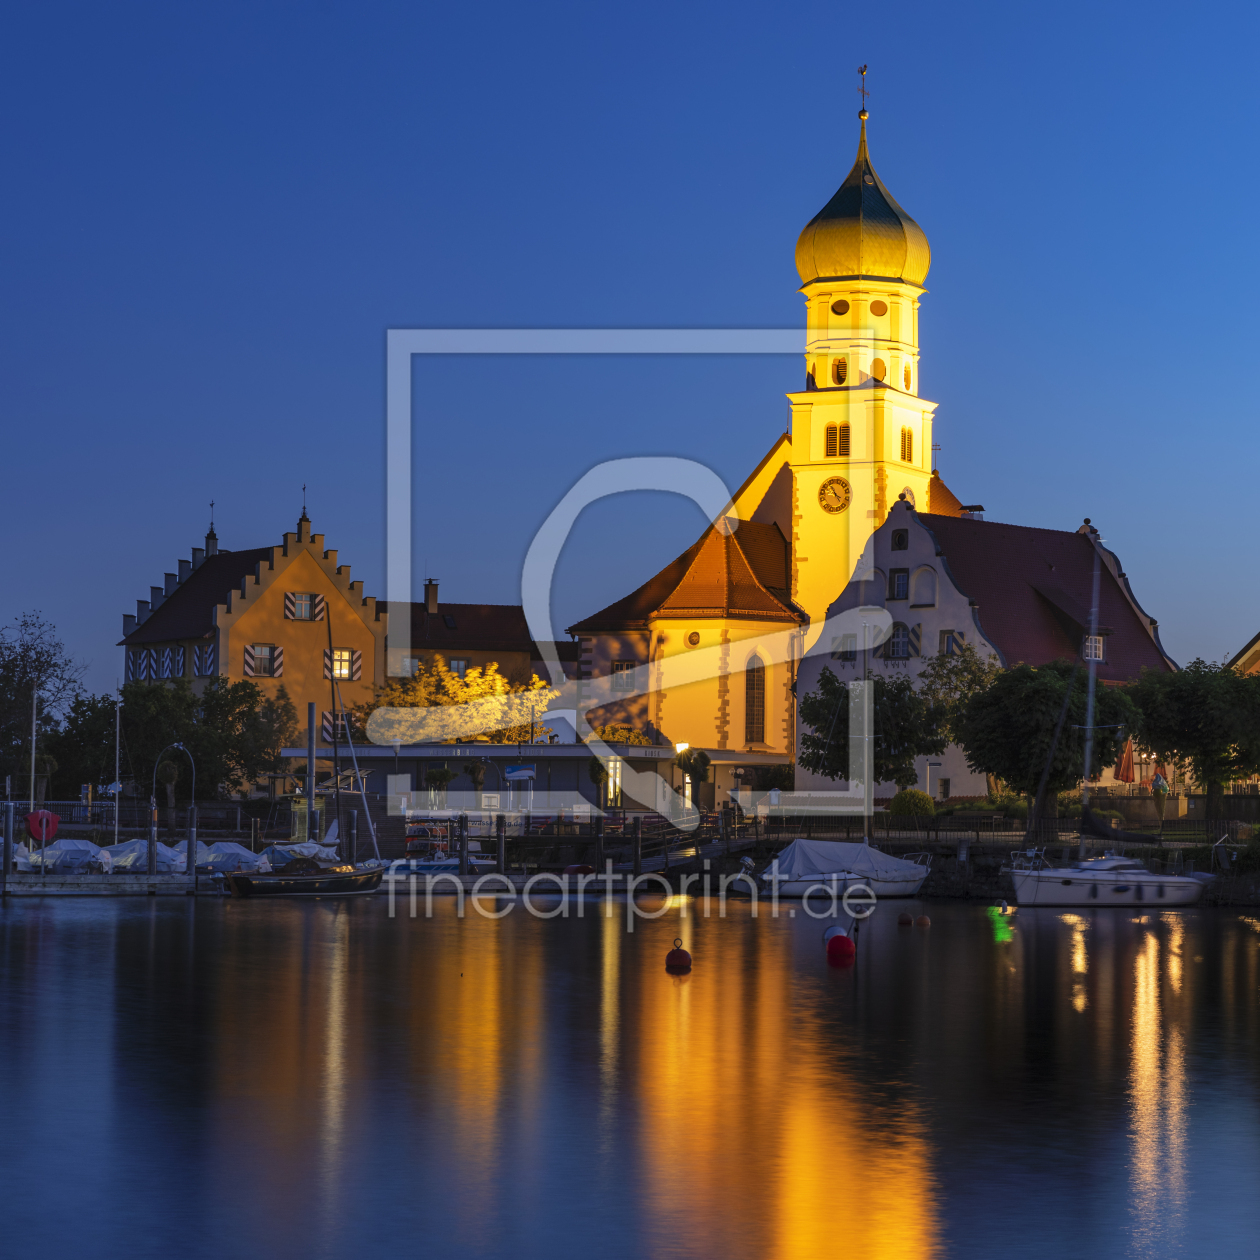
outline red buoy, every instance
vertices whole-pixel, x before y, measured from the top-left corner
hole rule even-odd
[[[667,972],[674,974],[685,974],[690,972],[692,967],[692,957],[689,952],[682,948],[682,942],[680,938],[675,938],[673,949],[667,954],[665,966]]]
[[[903,911],[898,915],[898,924],[901,926],[909,926],[913,924],[914,920],[912,915]]]
[[[915,921],[916,926],[925,928],[931,926],[931,919],[926,915],[920,915]]]
[[[838,933],[827,940],[827,958],[830,965],[837,966],[851,965],[855,959],[856,949],[852,938],[842,933]]]

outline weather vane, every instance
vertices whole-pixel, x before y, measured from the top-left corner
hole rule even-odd
[[[306,513],[306,493],[307,487],[304,482],[302,487],[303,499],[303,505],[302,503],[303,515],[307,514]]]
[[[210,528],[213,532],[214,524],[214,513],[215,501],[211,500],[209,505],[210,507]]]
[[[865,115],[866,109],[866,99],[869,95],[868,91],[865,87],[865,78],[868,68],[868,64],[863,64],[858,69],[861,76],[859,91],[862,98],[862,111]]]

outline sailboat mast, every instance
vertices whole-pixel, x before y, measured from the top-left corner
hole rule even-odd
[[[1079,857],[1084,860],[1086,847],[1085,840],[1084,815],[1089,803],[1089,787],[1093,750],[1097,658],[1102,654],[1098,650],[1099,601],[1100,593],[1100,564],[1099,541],[1091,526],[1089,537],[1094,549],[1094,555],[1089,633],[1085,646],[1085,652],[1088,668],[1088,678],[1083,772],[1081,793],[1082,813],[1082,826]]]

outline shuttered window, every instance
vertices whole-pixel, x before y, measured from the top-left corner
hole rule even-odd
[[[913,462],[913,431],[908,427],[903,427],[901,431],[901,460],[908,463]]]
[[[841,385],[845,384],[847,377],[847,358],[842,356],[833,361],[832,368],[832,380],[837,385]]]

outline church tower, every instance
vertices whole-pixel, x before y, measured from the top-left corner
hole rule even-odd
[[[788,395],[791,407],[793,597],[816,625],[847,582],[869,538],[901,495],[922,511],[928,511],[932,471],[932,417],[936,406],[919,395],[918,306],[931,260],[925,233],[894,199],[872,168],[867,145],[865,108],[855,163],[838,191],[800,233],[795,256],[807,305],[806,388]]]

